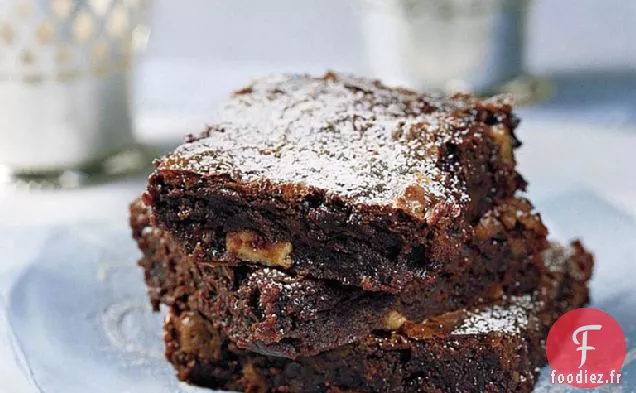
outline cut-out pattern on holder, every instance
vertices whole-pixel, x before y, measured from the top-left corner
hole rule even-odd
[[[0,80],[11,80],[29,83],[48,81],[66,82],[85,76],[97,77],[124,71],[131,65],[132,48],[142,48],[148,29],[144,24],[151,0],[51,0],[42,2],[35,0],[2,0],[0,4]]]

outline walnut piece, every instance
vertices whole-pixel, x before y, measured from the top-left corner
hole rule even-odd
[[[429,318],[419,323],[415,323],[408,321],[405,322],[401,329],[401,333],[413,339],[422,340],[437,337],[444,337],[451,333],[457,325],[465,316],[466,312],[463,310],[458,310],[441,315]]]
[[[385,322],[385,327],[390,330],[397,330],[401,328],[403,324],[407,321],[406,317],[400,313],[394,310],[390,310],[386,317]]]
[[[262,264],[266,266],[288,268],[293,264],[290,255],[292,251],[292,244],[289,242],[283,242],[267,243],[263,242],[259,235],[250,231],[241,231],[239,232],[231,232],[226,235],[226,249],[229,254],[235,256],[242,261],[258,263]]]
[[[495,141],[500,147],[500,153],[502,157],[503,162],[507,164],[514,164],[513,148],[512,139],[509,133],[505,127],[498,125],[500,126],[495,126],[490,129],[490,134]]]
[[[415,183],[407,186],[401,196],[398,196],[394,202],[395,207],[407,210],[416,215],[422,215],[426,213],[426,211],[432,207],[435,201],[429,196],[424,188],[419,184]],[[430,182],[431,180],[422,176],[420,177],[422,182]]]
[[[263,376],[259,372],[252,362],[248,361],[242,368],[242,377],[238,380],[239,384],[245,387],[245,391],[249,392],[260,393],[264,393],[269,391],[269,386],[267,382]]]
[[[213,332],[209,323],[200,316],[192,312],[186,312],[181,315],[177,321],[179,328],[179,341],[181,349],[184,353],[196,354],[202,358],[219,359],[221,355],[222,342],[218,332]]]

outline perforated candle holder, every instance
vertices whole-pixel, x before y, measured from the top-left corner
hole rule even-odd
[[[90,175],[126,170],[135,144],[132,130],[131,111],[131,72],[135,52],[142,44],[147,35],[146,18],[150,0],[2,0],[0,4],[0,115],[0,180],[6,181],[22,178],[28,181],[49,180],[60,185],[73,185]]]

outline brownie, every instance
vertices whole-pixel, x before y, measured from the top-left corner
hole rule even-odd
[[[544,255],[547,267],[537,290],[532,294],[504,298],[499,302],[477,309],[459,310],[418,322],[406,321],[397,332],[374,332],[361,340],[314,356],[292,359],[264,356],[240,349],[225,335],[218,321],[210,320],[195,310],[172,307],[165,324],[166,357],[174,365],[181,380],[207,387],[248,392],[330,392],[529,392],[533,389],[539,369],[545,362],[543,345],[548,329],[557,318],[569,310],[583,306],[588,300],[587,283],[591,274],[593,259],[577,242],[567,249],[554,244]]]
[[[157,160],[144,198],[153,210],[153,223],[172,234],[189,255],[194,255],[198,260],[231,265],[265,265],[292,275],[336,282],[370,291],[399,293],[418,277],[459,276],[476,260],[471,257],[475,227],[482,216],[526,187],[523,178],[517,173],[513,151],[519,144],[514,132],[519,120],[512,112],[510,99],[506,96],[484,99],[460,93],[449,97],[421,94],[405,89],[386,87],[377,81],[329,73],[321,77],[290,75],[260,79],[235,93],[203,134],[193,137],[169,155]],[[527,247],[541,249],[547,244],[535,243]]]
[[[453,277],[421,275],[409,282],[399,294],[364,291],[361,287],[347,286],[335,280],[321,280],[294,275],[285,270],[255,265],[236,266],[207,263],[187,254],[173,235],[151,224],[149,207],[139,199],[131,205],[131,223],[133,234],[144,254],[139,264],[144,268],[150,297],[156,310],[161,302],[180,310],[188,309],[195,310],[211,320],[220,321],[225,335],[239,347],[263,354],[291,358],[314,355],[362,339],[375,330],[396,330],[407,320],[420,320],[450,311],[474,306],[481,303],[494,301],[505,295],[530,293],[538,286],[544,266],[541,254],[532,249],[532,245],[545,243],[545,229],[527,201],[520,199],[509,199],[485,214],[475,226],[475,246],[467,256],[473,261],[470,268]]]

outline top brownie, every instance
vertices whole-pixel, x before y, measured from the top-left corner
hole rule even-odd
[[[291,75],[262,79],[235,93],[207,131],[177,148],[175,152],[157,161],[146,196],[158,224],[183,242],[186,250],[208,260],[229,262],[243,260],[288,268],[294,260],[296,273],[337,280],[375,290],[396,290],[402,280],[391,273],[407,267],[423,267],[461,256],[463,246],[472,235],[471,227],[485,212],[526,185],[515,169],[513,151],[519,144],[513,132],[518,122],[507,97],[480,99],[464,94],[447,97],[420,94],[404,89],[386,87],[377,81],[329,73],[321,77]]]

